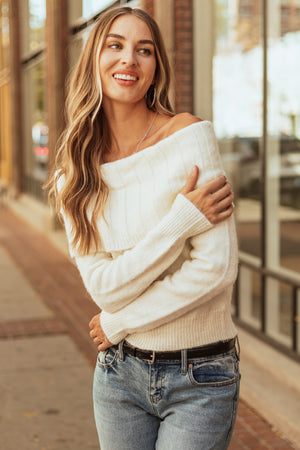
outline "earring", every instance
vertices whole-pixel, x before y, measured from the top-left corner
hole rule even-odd
[[[147,106],[150,110],[155,104],[156,98],[156,89],[155,85],[151,85],[148,90],[146,96],[146,100]]]
[[[152,101],[150,105],[150,108],[154,106],[156,99],[156,88],[154,84],[153,87],[153,97]]]

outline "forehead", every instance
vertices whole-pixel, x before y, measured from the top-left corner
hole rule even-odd
[[[140,40],[141,39],[148,39],[152,40],[152,35],[150,29],[146,23],[141,19],[133,15],[124,15],[119,17],[115,19],[110,28],[108,33],[113,33],[121,35],[127,38],[135,37]]]

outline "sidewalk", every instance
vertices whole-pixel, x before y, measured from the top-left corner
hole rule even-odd
[[[92,387],[93,367],[96,357],[96,349],[89,336],[88,322],[97,311],[97,307],[90,299],[83,286],[77,270],[65,255],[56,248],[36,230],[6,208],[0,208],[0,350],[1,354],[0,377],[0,396],[1,400],[0,421],[0,447],[4,450],[26,450],[41,449],[78,450],[99,449],[92,411]],[[237,421],[230,450],[251,449],[277,449],[286,450],[296,448],[292,446],[277,433],[253,410],[240,401]]]

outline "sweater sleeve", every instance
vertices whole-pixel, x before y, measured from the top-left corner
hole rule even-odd
[[[180,193],[176,198],[170,210],[162,220],[132,249],[126,251],[114,259],[110,253],[100,252],[94,255],[80,256],[75,257],[76,263],[86,288],[97,305],[108,313],[114,313],[123,308],[143,293],[180,255],[187,239],[212,228],[212,225],[204,215],[188,200]],[[66,230],[70,242],[71,233],[65,218]]]
[[[233,217],[219,224],[206,233],[191,238],[191,260],[185,261],[181,268],[173,274],[167,276],[162,280],[154,282],[148,289],[133,302],[126,307],[114,313],[103,311],[100,317],[102,327],[109,340],[115,344],[119,342],[129,334],[148,331],[177,318],[206,302],[211,300],[233,285],[236,277],[238,256],[235,229]]]

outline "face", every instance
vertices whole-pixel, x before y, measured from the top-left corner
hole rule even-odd
[[[109,31],[100,56],[100,73],[103,92],[103,102],[104,106],[110,102],[130,103],[131,104],[144,101],[144,97],[150,86],[154,81],[156,65],[156,59],[153,41],[150,30],[144,21],[132,15],[125,15],[116,19],[113,23]]]

